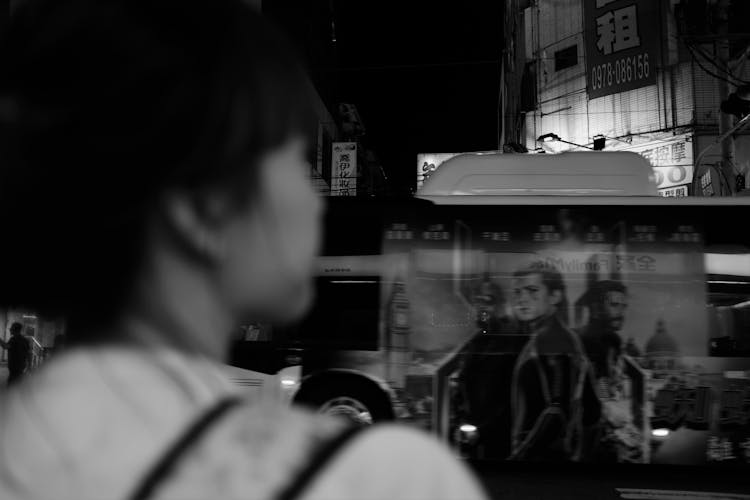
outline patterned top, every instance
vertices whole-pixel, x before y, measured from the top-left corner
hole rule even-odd
[[[220,399],[239,392],[226,378],[219,364],[166,349],[146,351],[122,347],[74,349],[61,354],[0,398],[0,499],[106,500],[128,498],[156,461],[200,413]],[[339,433],[344,426],[341,421],[290,408],[280,403],[249,397],[246,403],[221,418],[180,462],[175,473],[166,479],[157,492],[157,499],[270,499],[295,479],[295,473],[307,465],[305,458],[321,444]],[[337,454],[303,494],[301,499],[482,499],[486,496],[468,470],[428,435],[393,424],[365,431]]]

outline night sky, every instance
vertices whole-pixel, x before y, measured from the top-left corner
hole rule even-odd
[[[401,189],[413,187],[416,177],[416,154],[422,152],[452,152],[497,149],[498,123],[497,111],[502,43],[502,2],[443,3],[422,1],[364,0],[339,0],[332,3],[336,24],[336,43],[340,101],[356,104],[367,131],[364,141],[378,155],[393,186]]]

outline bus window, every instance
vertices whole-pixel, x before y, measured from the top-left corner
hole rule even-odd
[[[709,298],[708,302],[710,337],[710,355],[720,357],[750,357],[750,301],[750,252],[746,249],[734,247],[715,250],[707,249],[705,257]]]
[[[299,324],[285,330],[286,345],[317,349],[374,350],[378,348],[378,325],[380,310],[380,276],[350,276],[320,277],[316,279],[316,298],[310,312]]]

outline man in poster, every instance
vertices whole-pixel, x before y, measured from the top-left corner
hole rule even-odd
[[[595,283],[586,294],[590,316],[589,323],[581,330],[581,337],[588,357],[591,362],[598,396],[602,403],[602,417],[601,427],[592,439],[589,459],[598,462],[639,462],[642,454],[641,449],[642,435],[633,423],[633,418],[625,385],[626,380],[625,369],[626,359],[623,355],[623,343],[620,334],[628,304],[627,297],[627,289],[621,281],[608,280]]]
[[[624,315],[627,308],[627,289],[621,282],[608,280],[596,282],[587,293],[590,318],[588,324],[581,330],[581,337],[588,357],[592,365],[598,388],[609,396],[618,390],[619,374],[618,366],[621,361],[622,347],[622,340],[619,334],[624,324]]]
[[[463,350],[463,364],[459,378],[459,405],[462,420],[475,425],[478,430],[478,440],[475,444],[473,451],[479,459],[506,459],[511,452],[509,431],[511,419],[510,388],[510,381],[518,354],[528,338],[518,334],[517,327],[512,319],[503,314],[506,303],[501,287],[486,277],[474,291],[472,300],[476,309],[477,333],[467,344]]]
[[[561,273],[553,266],[545,262],[536,262],[514,273],[511,299],[515,317],[530,334],[530,339],[521,352],[514,369],[511,388],[512,418],[511,438],[512,442],[511,459],[524,460],[577,461],[582,458],[584,442],[600,419],[600,403],[595,394],[590,374],[590,366],[579,337],[566,326],[567,312],[566,288]]]

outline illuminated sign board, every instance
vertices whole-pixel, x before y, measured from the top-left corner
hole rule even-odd
[[[694,167],[692,134],[680,134],[665,140],[659,140],[633,146],[620,147],[616,145],[617,150],[635,152],[647,159],[653,167],[656,178],[657,186],[663,196],[680,196],[693,180]],[[675,188],[682,187],[677,190],[673,189],[668,192],[668,188]]]
[[[657,68],[660,64],[659,35],[659,3],[652,0],[585,0],[584,7],[587,83],[588,94],[591,99],[655,84]]]
[[[684,197],[688,196],[688,185],[683,185],[681,186],[677,186],[664,189],[659,189],[658,191],[660,196],[667,197]]]
[[[334,142],[332,145],[332,159],[331,196],[356,196],[357,178],[357,144],[354,142]]]

